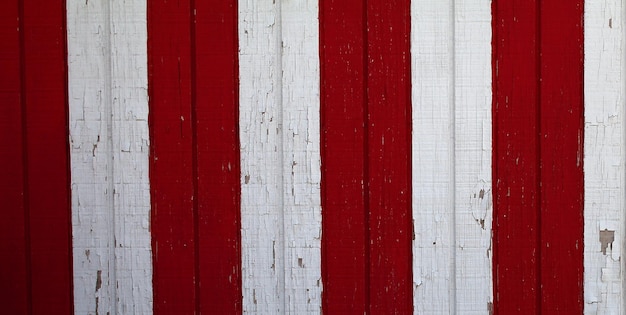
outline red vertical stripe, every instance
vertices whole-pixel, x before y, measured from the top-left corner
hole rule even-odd
[[[27,267],[28,244],[25,240],[25,225],[26,221],[24,203],[24,168],[25,164],[24,147],[22,132],[22,105],[21,75],[22,71],[20,54],[21,48],[20,20],[21,14],[17,1],[0,1],[0,74],[0,131],[0,187],[0,198],[3,202],[0,221],[0,294],[3,298],[2,308],[9,314],[27,314],[30,300],[29,291],[29,281],[30,273]]]
[[[206,2],[192,0],[179,2],[151,1],[148,7],[148,39],[150,111],[152,223],[154,266],[153,283],[155,312],[159,314],[190,313],[232,313],[241,311],[239,181],[239,160],[237,100],[237,8],[234,2]]]
[[[195,237],[194,220],[196,213],[194,205],[193,156],[193,138],[191,110],[192,103],[191,90],[191,57],[190,10],[189,1],[163,1],[148,1],[148,76],[150,108],[149,120],[151,144],[150,171],[152,216],[153,270],[153,280],[154,308],[155,314],[192,313],[196,311],[195,262]]]
[[[238,9],[236,0],[212,0],[210,1],[196,1],[196,95],[197,143],[199,246],[200,275],[200,311],[206,314],[238,314],[242,312],[240,217],[240,170],[238,120]]]
[[[322,131],[323,281],[324,285],[323,308],[325,313],[336,314],[352,313],[361,314],[412,313],[411,206],[410,200],[411,148],[410,136],[411,116],[409,35],[410,25],[410,1],[321,1],[320,8],[322,111]]]
[[[0,269],[11,274],[2,279],[3,310],[17,313],[54,314],[70,314],[73,308],[72,291],[71,230],[69,178],[66,54],[65,1],[22,1],[15,3],[4,2],[1,6],[2,16],[0,23],[3,49],[0,61],[3,73],[1,81],[2,112],[0,145],[3,149],[0,162],[3,166],[2,178],[9,186],[2,190],[2,201],[6,200],[2,221],[6,238],[2,239],[3,258]]]
[[[582,164],[583,96],[582,1],[494,1],[494,53],[494,181],[496,185],[494,217],[494,282],[495,310],[500,314],[566,313],[571,314],[582,313],[583,230],[582,211],[583,183]]]
[[[541,83],[540,89],[541,115],[541,208],[541,296],[542,302],[541,311],[545,314],[581,314],[583,310],[583,198],[584,194],[583,171],[583,138],[584,122],[583,99],[583,0],[571,1],[543,0],[540,7]]]
[[[372,314],[412,314],[412,263],[411,246],[412,242],[411,197],[411,119],[410,40],[410,0],[379,0],[367,2],[367,19],[368,65],[366,117],[368,144],[368,172],[370,265],[370,310]]]
[[[322,306],[324,314],[365,314],[369,307],[369,250],[367,192],[368,181],[366,177],[367,156],[366,135],[366,94],[367,58],[365,36],[366,23],[365,14],[366,9],[364,1],[324,0],[320,2],[321,135],[322,190],[322,267],[323,295]]]

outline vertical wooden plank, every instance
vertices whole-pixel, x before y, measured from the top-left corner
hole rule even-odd
[[[424,1],[413,1],[411,16],[412,24],[413,140],[413,215],[415,238],[413,250],[414,304],[417,313],[461,313],[486,312],[492,307],[491,246],[491,61],[491,12],[490,1],[442,1],[435,3]]]
[[[416,314],[455,313],[456,301],[456,264],[455,224],[454,135],[454,65],[454,1],[450,1],[413,1],[411,12],[412,93],[413,101],[412,175],[414,237],[413,258],[414,303]]]
[[[582,44],[582,1],[570,2],[546,1],[533,3],[527,2],[500,2],[495,3],[494,79],[495,85],[494,112],[497,118],[494,126],[496,195],[495,236],[495,272],[496,311],[503,313],[519,312],[524,313],[547,312],[582,313],[582,235],[583,231],[582,214],[583,193],[582,152],[583,93]]]
[[[322,252],[323,312],[329,314],[365,314],[369,309],[369,243],[367,221],[368,215],[366,165],[367,153],[365,119],[367,64],[365,33],[366,28],[365,9],[365,1],[345,1],[323,0],[320,4],[320,36],[322,159],[322,213],[323,217]]]
[[[75,310],[82,313],[113,312],[115,308],[115,249],[114,238],[113,171],[114,167],[111,134],[112,105],[111,32],[111,12],[107,1],[92,1],[88,3],[75,1],[68,3],[68,61],[71,153],[72,177],[72,214],[74,242],[74,264]]]
[[[541,48],[540,63],[540,135],[541,215],[540,222],[541,252],[540,256],[541,298],[541,313],[558,313],[579,314],[583,312],[583,146],[584,139],[583,130],[583,0],[565,2],[557,0],[540,1],[540,22],[541,32],[538,40]]]
[[[370,312],[376,314],[408,314],[412,312],[412,259],[411,242],[412,236],[411,201],[411,99],[410,54],[410,0],[399,0],[395,1],[367,1],[367,38],[367,98],[366,111],[367,163],[366,170],[368,181],[366,194],[368,200],[369,256]]]
[[[237,1],[215,1],[196,1],[194,11],[195,43],[195,105],[197,170],[198,252],[198,297],[200,305],[198,312],[208,314],[237,314],[242,312],[240,218],[240,156],[238,132],[239,95],[238,60],[238,8]]]
[[[625,6],[622,1],[589,1],[585,3],[584,24],[584,48],[585,52],[584,69],[585,102],[584,159],[584,218],[585,222],[584,235],[584,314],[619,314],[624,312],[624,298],[623,263],[621,256],[623,250],[625,225],[624,200],[625,175],[624,170],[625,145],[624,116],[626,89],[624,82],[625,74],[624,50],[626,42],[624,31]]]
[[[454,1],[454,51],[454,121],[455,215],[456,299],[456,314],[484,314],[492,311],[493,289],[491,244],[492,228],[492,136],[492,104],[491,49],[492,38],[491,29],[491,0],[477,0],[473,1]]]
[[[340,2],[323,1],[320,8],[321,26],[322,94],[323,168],[324,233],[324,311],[331,313],[353,312],[358,313],[412,313],[411,249],[410,128],[411,117],[410,98],[410,56],[409,51],[410,9],[408,1],[391,1]]]
[[[147,80],[145,3],[131,2],[90,1],[68,3],[68,27],[71,158],[72,162],[74,262],[75,306],[78,313],[130,313],[144,313],[152,311],[151,262],[149,223],[150,211],[148,172]]]
[[[237,2],[200,2],[192,0],[184,3],[152,2],[148,6],[150,109],[151,140],[152,146],[151,173],[154,279],[155,312],[166,314],[184,312],[210,312],[233,313],[241,312],[240,198],[239,177],[238,111]]]
[[[30,293],[30,271],[27,263],[29,259],[28,240],[26,233],[25,185],[25,176],[24,172],[26,160],[24,143],[23,108],[25,98],[23,94],[23,61],[22,54],[23,36],[20,32],[23,28],[23,21],[19,1],[2,1],[0,5],[0,70],[3,74],[0,78],[0,132],[0,163],[0,198],[4,203],[0,225],[0,280],[0,293],[3,297],[5,311],[14,314],[28,314],[31,300]]]
[[[116,292],[115,313],[149,313],[153,310],[152,271],[152,261],[150,223],[149,141],[148,116],[148,100],[146,2],[140,1],[110,1],[111,21],[111,86],[111,146],[113,162],[113,203],[114,219],[115,273],[116,281],[110,284]]]
[[[266,1],[248,0],[239,2],[239,26],[240,118],[239,122],[241,150],[241,187],[243,306],[243,312],[261,314],[281,314],[285,312],[286,303],[285,290],[285,237],[283,177],[283,146],[282,133],[284,124],[282,92],[281,28],[280,1]]]
[[[320,145],[320,83],[318,5],[318,1],[282,1],[280,7],[280,12],[282,88],[281,94],[282,100],[282,166],[284,221],[285,289],[285,314],[319,314],[321,307],[321,246]]]
[[[294,314],[319,313],[321,300],[320,265],[320,231],[321,227],[320,198],[319,105],[319,75],[317,17],[317,2],[241,1],[239,5],[240,85],[240,127],[242,175],[242,232],[243,312],[264,314]]]
[[[67,81],[65,0],[43,2],[37,1],[23,1],[22,83],[23,115],[23,134],[25,138],[25,195],[28,200],[25,205],[27,213],[27,238],[30,243],[31,301],[31,313],[71,313],[73,309],[72,296],[71,230],[70,207],[67,92]]]
[[[540,76],[538,36],[539,18],[538,5],[536,1],[493,1],[493,84],[494,88],[493,111],[494,153],[493,160],[494,200],[494,307],[497,314],[534,314],[540,312],[540,230],[540,198],[541,190],[540,149],[539,80]]]
[[[191,313],[198,311],[197,283],[194,279],[197,275],[196,236],[195,218],[197,210],[195,171],[193,122],[192,107],[195,102],[192,92],[192,87],[195,83],[192,74],[194,63],[191,52],[195,49],[191,28],[192,22],[191,18],[192,6],[189,1],[176,2],[164,1],[150,1],[147,8],[148,20],[148,77],[150,108],[149,120],[151,145],[150,162],[150,183],[152,212],[151,227],[152,235],[154,311],[158,314]]]

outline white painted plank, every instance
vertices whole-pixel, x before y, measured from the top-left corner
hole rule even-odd
[[[415,237],[413,250],[414,300],[415,314],[473,314],[483,314],[489,312],[492,300],[491,235],[492,206],[491,187],[491,4],[489,0],[451,1],[413,1],[412,6],[412,34],[411,38],[413,101],[413,210]]]
[[[493,205],[492,192],[492,102],[491,29],[491,0],[474,0],[472,1],[455,1],[455,30],[454,34],[455,52],[455,138],[455,218],[456,244],[456,314],[489,314],[493,302],[491,235]]]
[[[625,158],[624,123],[625,92],[624,31],[625,4],[620,0],[603,0],[585,2],[585,63],[584,67],[585,91],[584,182],[585,197],[584,212],[585,223],[584,232],[584,286],[585,314],[625,314],[624,302],[623,260],[621,254],[624,245],[625,217],[624,207],[625,181],[624,156]]]
[[[319,110],[319,73],[317,7],[317,1],[294,2],[242,0],[239,4],[240,70],[240,125],[242,188],[242,246],[243,308],[245,313],[266,314],[296,314],[319,313],[321,301],[320,242],[321,221],[320,198]]]
[[[72,189],[72,212],[74,255],[74,284],[75,312],[79,314],[134,313],[148,314],[152,312],[150,220],[150,206],[148,168],[148,128],[146,3],[142,1],[115,1],[94,0],[90,1],[67,1],[70,126]]]
[[[320,113],[320,84],[318,6],[318,0],[306,1],[283,1],[281,5],[282,30],[282,63],[283,75],[282,79],[283,129],[282,133],[283,149],[283,187],[285,232],[285,259],[286,263],[285,280],[286,314],[319,314],[321,309],[321,196]]]
[[[412,107],[413,132],[412,137],[412,191],[413,215],[415,238],[413,246],[414,309],[416,314],[454,314],[455,301],[454,196],[454,107],[453,30],[452,11],[454,7],[451,0],[439,1],[418,0],[411,3]]]

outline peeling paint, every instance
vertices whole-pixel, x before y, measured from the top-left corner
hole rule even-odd
[[[599,232],[599,240],[601,244],[601,250],[604,256],[606,253],[607,247],[610,247],[611,252],[612,250],[612,245],[614,241],[615,237],[615,235],[614,237],[615,231],[604,229]]]

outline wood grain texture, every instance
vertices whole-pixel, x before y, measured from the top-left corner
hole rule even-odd
[[[0,145],[2,149],[2,181],[12,187],[3,187],[0,197],[9,207],[3,207],[2,263],[0,267],[3,271],[0,289],[3,296],[4,311],[28,314],[71,313],[73,309],[72,298],[72,280],[70,209],[67,101],[65,1],[6,1],[1,5],[3,10],[0,26],[3,45],[1,64],[3,70],[2,89],[2,112]]]
[[[322,86],[322,122],[323,248],[324,313],[412,313],[411,221],[410,150],[411,137],[410,40],[410,1],[322,1],[320,5]]]
[[[149,140],[147,119],[148,113],[146,42],[146,8],[144,2],[96,1],[85,2],[73,1],[67,5],[68,34],[70,130],[72,177],[72,214],[74,245],[74,282],[75,308],[77,313],[148,313],[152,311],[150,209],[150,197],[148,171]]]
[[[624,112],[626,91],[624,83],[626,62],[624,58],[625,46],[624,20],[626,7],[622,1],[586,1],[585,6],[585,58],[584,63],[585,91],[584,180],[585,184],[584,207],[585,226],[584,231],[584,314],[623,314],[625,309],[623,270],[623,259],[625,222],[624,197],[625,177],[624,168],[625,146]]]
[[[412,33],[411,37],[413,106],[413,216],[415,236],[413,251],[414,303],[416,313],[487,313],[492,302],[491,253],[491,87],[491,14],[489,1],[440,1],[435,4],[425,1],[413,1],[412,6]]]
[[[152,236],[154,272],[154,309],[157,314],[192,313],[241,313],[241,279],[239,201],[239,164],[237,82],[237,5],[234,1],[204,2],[191,0],[182,2],[154,1],[148,4],[148,58],[149,70],[151,150]]]
[[[494,171],[495,191],[494,240],[495,311],[502,314],[519,313],[528,314],[545,312],[582,313],[583,244],[583,174],[582,170],[583,136],[583,72],[582,1],[567,2],[551,1],[532,2],[498,1],[494,4]]]
[[[320,248],[321,215],[320,210],[319,82],[317,2],[313,1],[288,2],[247,0],[239,2],[240,100],[241,184],[243,304],[243,312],[257,314],[319,314],[321,301]]]

